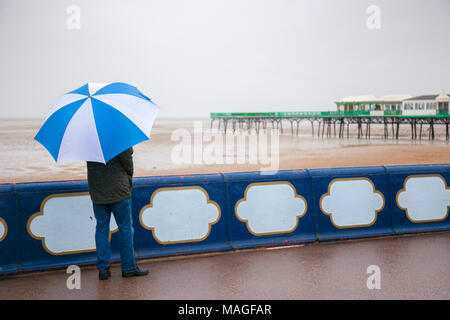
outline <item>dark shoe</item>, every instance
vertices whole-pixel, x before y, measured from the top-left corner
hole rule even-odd
[[[127,271],[122,271],[122,277],[127,277],[140,276],[144,276],[148,274],[148,269],[142,268],[141,268],[137,266],[136,269]]]
[[[99,280],[107,280],[111,275],[110,269],[108,268],[109,269],[99,270]]]

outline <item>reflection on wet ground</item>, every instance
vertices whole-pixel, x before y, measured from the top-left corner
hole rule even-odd
[[[441,233],[340,242],[318,243],[295,247],[282,248],[278,250],[257,249],[227,253],[198,255],[189,258],[183,257],[142,261],[139,263],[150,270],[150,276],[138,278],[121,278],[120,265],[112,266],[112,278],[106,281],[99,281],[97,270],[93,267],[81,268],[81,290],[67,290],[66,283],[68,276],[64,270],[47,273],[32,274],[0,280],[0,299],[225,299],[428,299],[450,299],[450,232]],[[368,289],[367,284],[368,279],[373,273],[368,271],[368,266],[378,266],[380,273],[380,289]]]

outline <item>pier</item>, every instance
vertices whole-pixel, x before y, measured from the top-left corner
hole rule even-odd
[[[350,126],[356,127],[358,139],[364,138],[369,139],[372,135],[371,129],[372,125],[383,125],[383,138],[399,139],[400,126],[408,126],[410,129],[410,136],[412,140],[427,138],[430,140],[434,140],[436,136],[435,132],[436,126],[445,126],[445,138],[448,142],[450,138],[449,129],[450,117],[448,112],[438,112],[434,115],[405,115],[401,110],[393,111],[361,111],[289,112],[244,113],[210,113],[211,124],[211,128],[216,128],[224,133],[231,129],[233,133],[238,129],[243,130],[254,131],[258,134],[263,130],[270,128],[278,130],[282,133],[288,133],[299,136],[299,126],[301,122],[309,122],[311,126],[311,132],[312,136],[325,137],[349,138],[350,134]]]

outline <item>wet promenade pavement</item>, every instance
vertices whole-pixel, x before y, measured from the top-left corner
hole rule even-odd
[[[81,289],[67,290],[66,282],[69,276],[65,270],[25,275],[0,280],[0,299],[218,299],[450,299],[450,232],[341,242],[319,243],[302,246],[271,249],[259,249],[209,255],[198,255],[188,257],[141,261],[139,264],[150,269],[150,274],[145,277],[121,279],[120,265],[112,265],[112,277],[106,281],[99,281],[97,270],[93,267],[81,267]],[[367,273],[367,268],[374,264],[380,268],[380,289],[367,289],[367,279],[372,275]]]

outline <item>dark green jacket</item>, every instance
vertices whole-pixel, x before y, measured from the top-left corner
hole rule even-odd
[[[87,169],[89,193],[92,201],[97,204],[109,204],[121,201],[131,196],[132,186],[132,178],[134,170],[133,165],[133,160],[132,156],[133,152],[133,148],[130,148],[108,161],[106,164],[95,162],[87,162]]]

